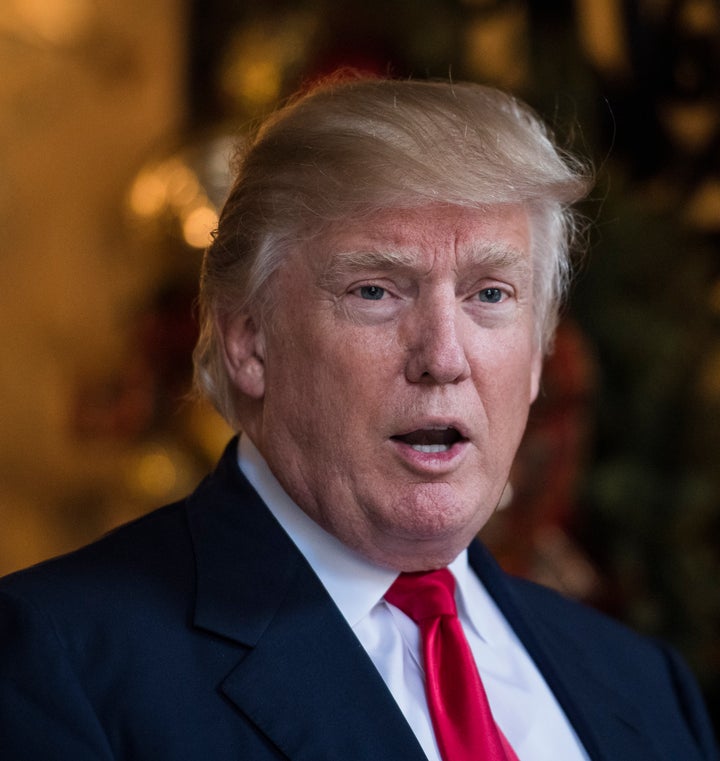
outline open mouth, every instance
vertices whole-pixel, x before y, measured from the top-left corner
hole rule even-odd
[[[432,428],[415,430],[402,435],[393,436],[392,439],[407,445],[416,451],[429,454],[446,452],[451,449],[453,445],[465,439],[455,427],[444,427],[442,428]]]

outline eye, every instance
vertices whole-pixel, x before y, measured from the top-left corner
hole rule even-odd
[[[368,300],[381,300],[385,294],[385,289],[376,285],[365,285],[358,288],[358,292],[361,298]]]
[[[478,299],[484,303],[490,303],[492,304],[501,302],[503,299],[503,293],[500,288],[492,287],[481,290],[478,294]]]

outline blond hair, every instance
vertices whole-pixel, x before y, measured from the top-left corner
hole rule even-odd
[[[328,225],[385,209],[417,207],[435,202],[470,207],[502,203],[522,203],[530,214],[533,244],[536,322],[538,343],[546,352],[551,344],[570,274],[569,249],[578,224],[570,205],[582,198],[590,187],[588,168],[556,146],[544,124],[529,107],[509,94],[479,84],[346,78],[328,80],[299,96],[266,120],[244,147],[239,159],[237,176],[221,215],[215,236],[204,257],[199,298],[200,334],[194,355],[196,387],[207,396],[231,425],[237,424],[236,395],[225,368],[219,322],[227,316],[252,309],[271,320],[269,279],[287,254]]]

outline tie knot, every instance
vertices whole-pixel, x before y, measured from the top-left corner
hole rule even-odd
[[[451,572],[446,567],[435,571],[414,573],[402,573],[395,581],[385,595],[387,601],[401,610],[417,623],[425,619],[443,616],[457,616],[457,611],[454,596],[455,580]]]

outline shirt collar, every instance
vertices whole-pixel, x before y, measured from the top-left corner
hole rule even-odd
[[[456,580],[458,614],[463,622],[471,626],[479,638],[494,646],[506,639],[508,627],[494,600],[470,566],[467,551],[464,551],[448,566]]]
[[[286,493],[249,437],[242,435],[238,449],[238,464],[243,473],[306,559],[351,627],[362,620],[382,598],[397,576],[397,572],[374,564],[344,544],[309,517]],[[458,593],[459,613],[464,620],[472,625],[479,637],[491,643],[502,634],[494,624],[497,618],[497,607],[469,565],[467,551],[463,551],[449,566],[456,579]]]
[[[303,512],[284,490],[271,471],[261,454],[247,436],[240,436],[238,463],[243,473],[306,559],[351,627],[356,625],[381,599],[396,577],[398,572],[377,566],[346,546]]]

